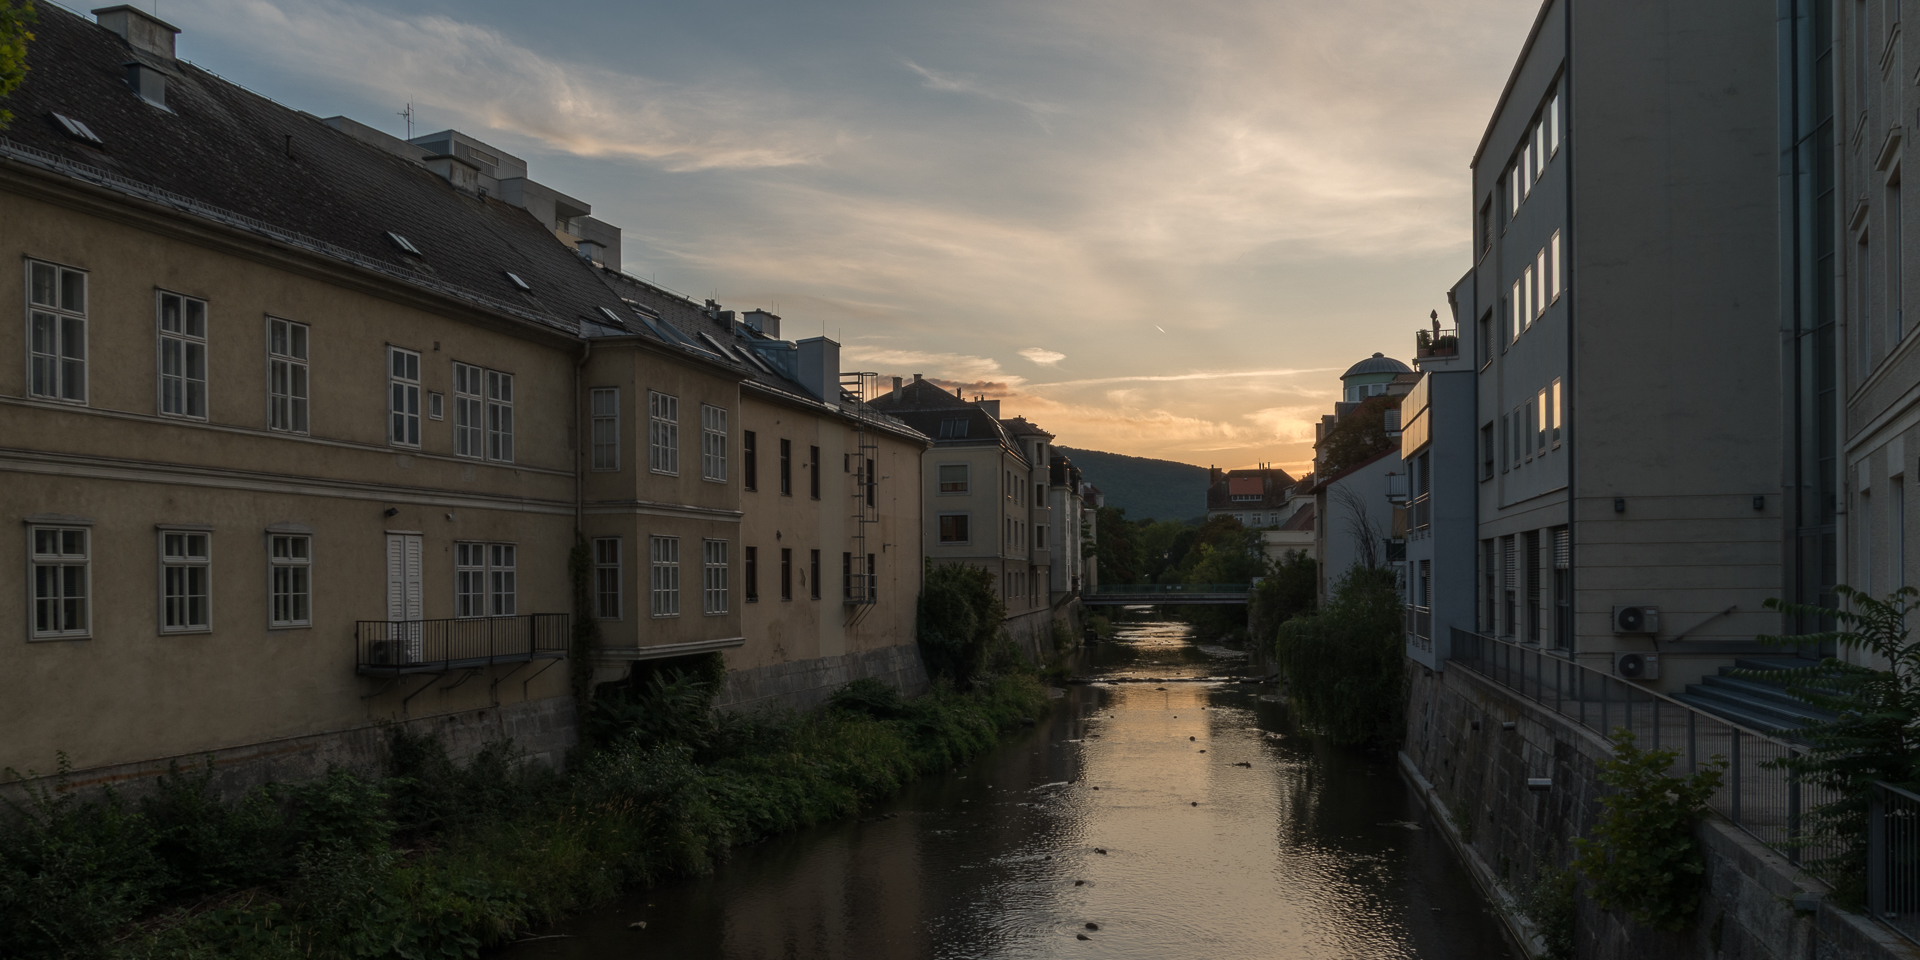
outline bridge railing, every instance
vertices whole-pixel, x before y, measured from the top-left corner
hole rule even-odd
[[[1251,589],[1251,584],[1099,584],[1088,596],[1143,596],[1205,594],[1247,594]]]

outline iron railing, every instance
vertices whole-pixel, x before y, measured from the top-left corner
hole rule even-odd
[[[1414,530],[1427,530],[1431,525],[1431,496],[1427,493],[1422,493],[1414,496],[1410,503],[1410,527]]]
[[[1459,351],[1458,328],[1436,329],[1423,328],[1416,331],[1416,358],[1457,356]]]
[[[1869,912],[1909,939],[1920,941],[1920,796],[1885,783],[1875,782],[1870,789],[1867,830],[1867,899]]]
[[[360,621],[356,623],[357,671],[362,674],[386,676],[413,673],[426,673],[540,659],[565,658],[570,644],[569,614],[552,613],[504,617],[393,621]]]
[[[1134,596],[1200,594],[1229,594],[1244,595],[1252,589],[1250,584],[1099,584],[1086,596]]]
[[[1606,737],[1620,727],[1633,731],[1641,748],[1676,750],[1675,772],[1692,772],[1714,758],[1724,758],[1728,765],[1709,805],[1736,826],[1797,862],[1830,858],[1839,851],[1837,845],[1808,843],[1802,833],[1803,811],[1837,799],[1835,792],[1796,780],[1786,770],[1766,765],[1804,750],[1771,732],[1749,728],[1535,646],[1452,628],[1452,659],[1567,719]]]

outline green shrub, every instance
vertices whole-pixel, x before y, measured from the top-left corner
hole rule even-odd
[[[1578,876],[1571,867],[1557,868],[1546,860],[1536,864],[1533,880],[1517,891],[1515,906],[1519,913],[1533,923],[1543,942],[1546,960],[1573,960],[1575,953]]]
[[[1384,747],[1396,742],[1403,732],[1406,689],[1403,612],[1395,573],[1389,568],[1356,567],[1339,580],[1326,607],[1313,614],[1293,617],[1276,631],[1275,656],[1298,720],[1340,746]]]
[[[1602,809],[1591,839],[1575,839],[1575,867],[1592,882],[1591,898],[1604,909],[1622,909],[1635,921],[1658,930],[1679,931],[1696,909],[1704,873],[1704,859],[1693,832],[1720,780],[1726,761],[1717,757],[1686,778],[1668,775],[1678,751],[1640,749],[1632,732],[1621,727],[1609,738],[1614,745],[1614,757],[1598,763],[1600,780],[1615,790],[1601,799]]]
[[[987,673],[1006,613],[991,571],[963,564],[929,565],[917,610],[916,636],[929,674],[961,684]]]

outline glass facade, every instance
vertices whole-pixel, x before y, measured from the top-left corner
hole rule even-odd
[[[1782,22],[1781,74],[1785,96],[1781,104],[1782,231],[1791,247],[1783,252],[1792,316],[1785,317],[1783,370],[1789,381],[1790,446],[1793,458],[1787,509],[1792,531],[1790,586],[1796,602],[1831,606],[1836,578],[1837,449],[1836,262],[1836,167],[1832,0],[1791,0],[1793,16]],[[1832,625],[1804,621],[1784,626],[1799,631],[1829,629]]]

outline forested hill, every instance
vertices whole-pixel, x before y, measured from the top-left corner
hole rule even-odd
[[[1206,513],[1207,468],[1178,462],[1057,446],[1058,452],[1070,458],[1082,472],[1084,481],[1093,483],[1104,493],[1108,507],[1126,507],[1127,518],[1183,521],[1202,517]]]

